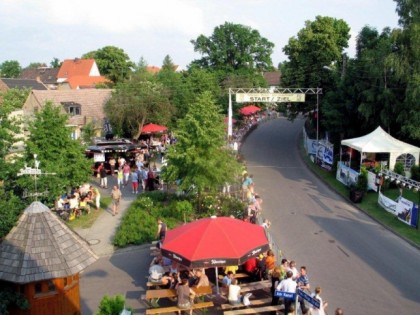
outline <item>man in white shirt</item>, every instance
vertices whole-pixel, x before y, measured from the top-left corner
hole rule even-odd
[[[286,292],[291,293],[296,293],[297,282],[292,279],[293,275],[293,271],[288,270],[286,274],[286,279],[282,280],[278,285],[276,289],[278,291]],[[285,299],[285,307],[284,314],[289,314],[290,306],[294,303],[294,299]]]

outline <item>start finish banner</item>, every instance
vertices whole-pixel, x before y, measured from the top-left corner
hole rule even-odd
[[[305,94],[301,93],[235,93],[237,103],[252,102],[256,103],[259,102],[269,103],[292,102],[305,102]]]

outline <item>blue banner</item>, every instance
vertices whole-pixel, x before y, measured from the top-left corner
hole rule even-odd
[[[274,293],[275,296],[280,298],[289,299],[293,299],[293,301],[296,297],[296,294],[294,293],[287,292],[281,291],[277,291],[277,289]]]
[[[319,309],[320,307],[320,301],[317,299],[310,296],[310,295],[299,289],[297,291],[298,296],[299,296],[314,306]]]

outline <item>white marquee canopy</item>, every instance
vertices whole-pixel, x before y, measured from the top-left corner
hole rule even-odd
[[[366,135],[361,137],[343,140],[341,141],[341,145],[350,147],[358,151],[363,155],[363,153],[390,153],[389,169],[393,169],[396,162],[397,157],[403,154],[409,154],[413,155],[416,160],[416,164],[419,164],[420,148],[406,143],[394,138],[386,132],[379,126],[376,130]]]

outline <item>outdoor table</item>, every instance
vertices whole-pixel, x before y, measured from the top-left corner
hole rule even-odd
[[[151,305],[157,308],[159,299],[164,298],[172,298],[177,297],[176,290],[174,289],[158,289],[154,290],[147,290],[146,293],[146,300],[150,300]],[[207,286],[203,287],[196,287],[192,288],[196,295],[198,297],[212,293],[212,290],[211,286]]]

